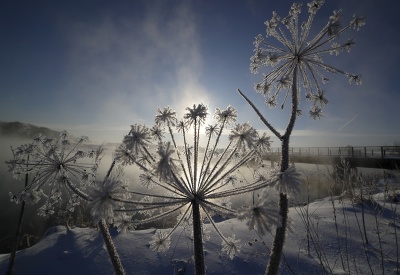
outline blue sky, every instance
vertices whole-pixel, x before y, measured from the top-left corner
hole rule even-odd
[[[120,141],[132,123],[145,123],[151,127],[157,107],[170,106],[182,115],[185,107],[204,102],[211,110],[231,104],[238,109],[239,122],[250,122],[258,129],[265,131],[265,127],[236,91],[238,87],[249,96],[277,129],[285,129],[288,119],[287,111],[266,108],[262,96],[254,92],[253,84],[261,79],[261,74],[253,75],[249,69],[255,35],[265,34],[264,22],[270,18],[274,10],[285,17],[293,1],[270,1],[264,0],[230,1],[226,0],[206,1],[165,1],[3,1],[0,8],[0,120],[25,122],[60,130],[65,129],[77,136],[86,135],[95,141]],[[333,10],[343,9],[343,25],[349,21],[354,13],[365,16],[368,22],[359,32],[351,31],[343,35],[343,39],[354,37],[357,43],[350,53],[342,53],[332,61],[337,67],[362,75],[362,86],[350,85],[344,75],[330,76],[331,80],[324,88],[329,102],[322,119],[315,121],[305,115],[298,119],[291,141],[291,146],[391,145],[400,139],[399,109],[400,97],[398,85],[400,57],[398,48],[400,44],[398,12],[400,4],[392,0],[327,0],[315,19],[313,30],[318,31],[324,26]],[[307,15],[307,7],[304,1],[302,15]],[[303,111],[309,107],[303,99]]]

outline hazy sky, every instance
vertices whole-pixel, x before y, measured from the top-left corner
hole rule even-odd
[[[204,102],[211,110],[231,104],[238,109],[239,122],[249,121],[258,129],[266,128],[235,90],[239,88],[251,98],[277,129],[284,129],[288,120],[288,113],[279,109],[267,109],[262,96],[254,92],[253,85],[263,76],[250,74],[249,66],[255,36],[265,33],[264,22],[270,18],[275,9],[282,17],[286,16],[292,1],[262,0],[168,1],[164,0],[120,1],[2,1],[0,8],[0,120],[25,122],[60,130],[65,129],[77,136],[86,135],[96,141],[120,141],[131,124],[142,123],[152,126],[157,107],[170,106],[182,115],[185,107]],[[331,80],[324,88],[329,102],[323,119],[314,121],[305,113],[298,121],[291,141],[293,146],[388,145],[400,140],[400,124],[399,120],[400,98],[399,88],[400,40],[398,33],[400,28],[399,14],[400,2],[393,0],[328,0],[318,13],[313,26],[313,31],[319,31],[335,9],[343,9],[343,25],[349,21],[354,13],[365,16],[368,22],[359,32],[351,31],[343,35],[343,41],[354,36],[356,43],[350,54],[343,53],[333,60],[336,66],[363,76],[363,85],[348,84],[347,78],[341,75],[329,76]],[[307,15],[307,7],[304,1],[302,15]],[[304,99],[302,110],[310,108]]]

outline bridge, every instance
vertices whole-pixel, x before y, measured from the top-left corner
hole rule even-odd
[[[304,163],[327,164],[331,164],[339,159],[343,157],[354,167],[380,168],[385,169],[400,169],[400,146],[358,146],[354,147],[350,146],[344,147],[289,147],[290,162]],[[281,148],[271,148],[270,152],[267,154],[266,158],[272,161],[277,161],[281,154]]]

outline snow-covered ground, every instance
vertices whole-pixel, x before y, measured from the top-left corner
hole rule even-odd
[[[290,208],[289,214],[292,224],[292,231],[288,232],[284,248],[284,256],[281,266],[281,274],[384,274],[400,274],[399,257],[399,235],[400,227],[398,203],[400,196],[396,195],[388,198],[381,192],[373,196],[374,201],[364,202],[364,217],[368,241],[367,245],[363,234],[362,209],[360,201],[354,203],[341,197],[327,198],[302,207]],[[68,232],[64,226],[59,226],[50,229],[40,242],[32,247],[19,251],[15,261],[15,274],[114,274],[99,232],[95,229],[83,228],[74,228]],[[119,235],[115,230],[111,231],[116,246],[127,274],[193,274],[193,248],[190,229],[176,230],[171,239],[171,247],[166,253],[156,253],[148,247],[155,229],[146,229]],[[227,236],[235,234],[236,238],[241,240],[241,252],[231,260],[227,255],[221,252],[221,240],[211,226],[206,227],[205,232],[211,238],[205,242],[205,257],[207,274],[264,274],[269,255],[272,239],[272,234],[261,237],[253,230],[249,230],[245,221],[230,219],[218,223],[220,230]],[[3,253],[0,257],[0,274],[5,274],[8,264],[9,255]],[[305,224],[308,219],[308,231]]]

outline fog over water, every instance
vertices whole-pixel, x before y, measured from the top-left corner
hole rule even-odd
[[[7,172],[8,168],[5,161],[13,159],[11,147],[16,148],[21,145],[30,143],[33,140],[12,138],[6,138],[2,137],[0,140],[0,148],[1,152],[0,159],[0,218],[2,222],[0,228],[0,253],[4,253],[9,252],[10,246],[13,242],[21,205],[11,202],[9,193],[15,193],[24,188],[24,179],[20,180],[13,178],[12,172]],[[35,236],[35,238],[30,238],[31,243],[39,237],[40,238],[48,227],[53,225],[49,219],[36,215],[37,209],[45,203],[45,199],[41,199],[36,205],[26,204],[25,207],[22,232],[25,236],[23,242],[25,246],[28,236]],[[163,188],[155,187],[150,190],[142,186],[139,180],[139,175],[143,172],[135,165],[125,167],[121,180],[129,182],[129,186],[131,190],[156,194],[163,192]],[[104,146],[103,156],[98,170],[96,176],[96,180],[103,180],[112,162],[113,153],[117,145]],[[238,196],[231,199],[232,207],[241,207],[244,201],[248,204],[252,204],[252,194]],[[252,177],[248,169],[241,169],[242,175]],[[246,184],[242,182],[237,185]]]
[[[4,253],[8,252],[14,238],[20,206],[10,201],[9,192],[15,193],[22,189],[24,185],[24,180],[13,179],[12,173],[7,171],[8,169],[4,161],[12,159],[12,155],[11,146],[15,148],[23,144],[26,144],[32,141],[21,139],[0,137],[0,221],[0,253]],[[329,195],[328,189],[321,178],[321,174],[328,176],[331,171],[333,166],[309,164],[296,164],[297,169],[310,179],[311,184],[309,190],[302,188],[300,193],[296,200],[298,204],[302,204],[306,202],[309,194],[311,201]],[[32,243],[43,235],[46,229],[52,225],[49,219],[38,216],[36,213],[37,208],[43,205],[44,201],[42,198],[36,205],[26,204],[25,208],[23,225],[24,245],[28,240]],[[142,192],[146,192],[146,188],[142,186],[139,180],[140,170],[136,165],[125,167],[122,180],[128,180],[130,184],[130,189]],[[96,178],[98,180],[103,180],[112,162],[112,155],[117,145],[104,146],[104,153]],[[239,208],[244,204],[248,205],[262,192],[258,190],[255,194],[251,193],[231,198],[232,208]],[[245,168],[241,168],[240,174],[251,181],[252,178],[252,169]],[[364,174],[375,174],[383,171],[376,169],[362,169]],[[271,162],[267,161],[264,163],[265,175],[271,167]],[[149,192],[153,193],[162,192],[162,189],[155,187]],[[245,185],[245,181],[237,183]]]
[[[27,144],[31,140],[24,139],[0,137],[0,221],[1,219],[0,228],[0,254],[10,250],[8,249],[14,238],[18,217],[20,210],[20,206],[10,201],[9,192],[16,192],[20,190],[24,187],[24,182],[13,178],[12,172],[7,172],[8,168],[5,161],[12,159],[12,155],[11,146],[15,148],[23,144]],[[40,235],[45,229],[45,220],[37,216],[36,213],[37,206],[29,206],[25,208],[25,217],[30,217],[24,219],[23,228],[23,234],[35,235]]]
[[[14,239],[16,228],[21,207],[21,205],[10,201],[10,192],[15,193],[24,188],[24,180],[13,178],[12,172],[9,173],[6,161],[13,158],[11,147],[16,148],[21,145],[30,143],[33,140],[16,138],[6,138],[0,136],[0,220],[2,221],[0,224],[0,253],[4,253],[8,251],[11,244]],[[25,205],[23,224],[22,230],[24,238],[23,243],[26,244],[27,238],[32,237],[28,240],[34,242],[33,236],[41,237],[45,231],[51,224],[52,220],[37,215],[37,209],[43,205],[45,201],[42,198],[36,205],[28,204]],[[112,161],[112,153],[115,147],[110,146],[105,148],[104,153],[98,172],[96,176],[96,180],[102,180],[106,174]],[[124,177],[135,179],[139,174],[139,170],[131,167],[124,172]],[[132,180],[132,184],[137,184],[137,181]]]

